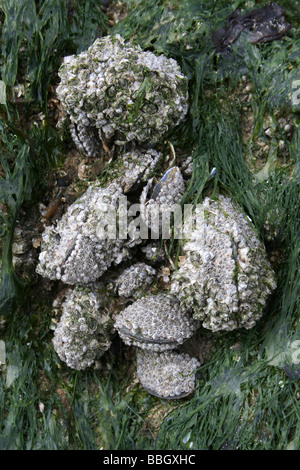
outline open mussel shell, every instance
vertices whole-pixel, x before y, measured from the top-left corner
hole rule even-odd
[[[120,336],[125,342],[132,341],[132,344],[143,349],[165,350],[169,349],[173,349],[177,347],[178,343],[174,341],[173,342],[166,339],[160,339],[158,338],[154,339],[150,337],[147,337],[142,334],[138,332],[133,334],[128,328],[122,328],[118,330]]]

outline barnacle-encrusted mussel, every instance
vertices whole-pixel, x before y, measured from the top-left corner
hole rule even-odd
[[[148,181],[150,175],[155,171],[158,164],[162,161],[163,155],[159,152],[153,149],[142,150],[135,149],[118,157],[118,158],[114,163],[115,167],[112,168],[110,172],[110,179],[120,184],[126,193],[133,189],[140,184]]]
[[[150,144],[157,143],[175,126],[183,120],[187,112],[187,79],[182,73],[177,62],[162,55],[157,56],[151,52],[145,52],[138,46],[125,44],[124,39],[117,35],[97,39],[88,49],[80,54],[66,57],[59,71],[61,82],[57,89],[58,96],[72,123],[72,134],[77,146],[89,155],[97,154],[97,145],[102,137],[113,138],[117,130],[125,141],[135,141]]]
[[[112,321],[109,315],[107,307],[108,299],[99,287],[91,285],[87,287],[77,287],[68,294],[62,306],[62,315],[58,324],[55,330],[53,341],[54,348],[61,360],[65,362],[70,368],[81,370],[86,368],[92,365],[96,358],[99,358],[110,348],[113,331]]]
[[[71,205],[56,226],[47,227],[44,232],[37,270],[39,274],[52,280],[59,279],[68,284],[85,284],[96,281],[113,263],[118,264],[129,255],[129,249],[124,238],[120,238],[116,231],[114,237],[114,229],[119,208],[119,199],[123,192],[120,185],[113,183],[104,188],[95,184],[91,185],[84,194]]]
[[[196,358],[192,358],[187,354],[181,354],[171,351],[167,351],[159,353],[137,350],[137,376],[144,389],[153,395],[165,399],[177,399],[185,397],[191,394],[195,388],[195,373],[197,368],[201,365]]]
[[[185,257],[179,270],[173,273],[171,292],[179,298],[183,307],[193,309],[193,317],[202,321],[204,327],[214,331],[221,330],[231,330],[242,327],[248,329],[254,326],[256,322],[262,315],[267,299],[276,286],[275,275],[268,260],[264,245],[259,239],[252,223],[228,197],[220,196],[218,200],[207,199],[197,208],[196,219],[196,227],[191,233],[189,239],[184,241],[183,246]]]
[[[122,296],[127,298],[132,296],[136,298],[144,292],[149,286],[153,281],[156,271],[153,267],[141,262],[138,262],[123,271],[123,273],[119,276],[115,282],[116,290],[119,296]]]
[[[153,179],[150,179],[140,195],[141,216],[148,227],[151,227],[152,234],[156,236],[160,235],[166,238],[170,237],[168,232],[169,226],[168,224],[164,225],[164,221],[170,220],[170,215],[176,206],[176,204],[180,203],[185,190],[185,183],[179,168],[176,165],[167,171],[156,185],[151,189],[153,183]]]
[[[116,318],[115,326],[122,340],[128,345],[133,345],[147,350],[156,351],[162,351],[176,348],[179,345],[192,336],[199,325],[197,321],[193,320],[186,310],[181,309],[178,301],[175,297],[164,294],[149,295],[138,300],[124,309]]]

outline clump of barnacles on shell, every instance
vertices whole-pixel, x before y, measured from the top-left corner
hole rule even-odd
[[[155,175],[166,163],[163,153],[155,148],[186,116],[188,108],[188,81],[175,60],[144,51],[138,46],[129,45],[119,36],[107,36],[94,42],[89,49],[76,56],[66,57],[59,71],[61,81],[57,91],[65,113],[71,124],[71,134],[77,148],[87,156],[97,156],[102,143],[110,139],[120,147],[126,143],[131,145],[130,149],[120,154],[113,164],[106,183],[92,182],[85,193],[71,205],[60,221],[44,230],[37,272],[42,276],[68,284],[70,290],[62,305],[62,314],[54,334],[53,345],[59,356],[69,367],[80,370],[90,366],[109,349],[116,332],[124,342],[137,348],[137,377],[148,392],[165,399],[181,398],[191,394],[195,387],[195,374],[200,365],[199,361],[179,352],[177,348],[190,338],[200,326],[216,331],[244,327],[250,329],[261,316],[268,297],[276,285],[274,274],[267,259],[264,247],[259,240],[251,223],[231,199],[220,196],[219,200],[205,199],[196,215],[197,227],[183,243],[184,258],[179,269],[174,271],[168,284],[158,292],[151,287],[158,285],[159,267],[169,262],[160,242],[162,234],[162,217],[169,206],[180,203],[192,171],[192,157],[188,158],[181,167],[170,165],[156,182]],[[157,206],[159,218],[154,240],[146,242],[140,237],[104,237],[103,233],[109,226],[108,207],[120,217],[124,208],[120,204],[120,197],[137,192],[141,208],[141,222],[149,228],[153,211]],[[113,295],[127,303],[113,318],[102,286],[110,270],[118,273],[113,282]],[[132,216],[125,223],[130,224]]]

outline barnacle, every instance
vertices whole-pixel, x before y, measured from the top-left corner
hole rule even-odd
[[[155,262],[161,262],[165,260],[166,259],[166,255],[164,249],[163,245],[162,247],[160,241],[149,241],[145,246],[141,247],[141,250],[147,260]]]
[[[196,216],[196,227],[191,233],[188,240],[183,242],[184,259],[178,271],[174,272],[172,278],[171,292],[178,297],[183,307],[193,309],[193,317],[203,322],[203,326],[214,331],[221,330],[231,330],[242,327],[248,329],[254,326],[256,322],[262,315],[267,299],[276,286],[275,275],[268,260],[264,246],[260,241],[252,224],[228,197],[220,196],[217,202],[207,197],[197,209]]]
[[[115,163],[115,167],[110,170],[110,179],[113,179],[120,184],[126,193],[133,189],[141,183],[145,183],[162,159],[162,154],[153,149],[150,149],[143,151],[136,149],[119,156]]]
[[[108,313],[106,306],[108,300],[99,287],[91,285],[87,287],[77,287],[68,294],[62,306],[62,315],[58,324],[55,330],[53,341],[54,348],[61,360],[63,361],[71,368],[79,370],[84,369],[92,365],[96,358],[100,357],[110,348],[113,331],[112,321]]]
[[[59,279],[68,284],[85,284],[96,281],[113,263],[118,264],[129,255],[129,249],[126,238],[121,238],[117,232],[116,220],[120,209],[119,198],[123,194],[121,186],[113,182],[106,189],[95,184],[90,186],[84,194],[71,205],[56,226],[47,227],[44,232],[37,270],[39,274],[52,280]]]
[[[89,155],[97,154],[97,148],[102,137],[113,138],[117,131],[124,141],[136,141],[151,144],[161,141],[169,131],[183,120],[187,112],[187,79],[182,73],[176,61],[162,55],[157,56],[151,52],[143,52],[139,46],[125,44],[124,39],[117,35],[97,39],[88,49],[80,54],[66,57],[59,71],[61,82],[57,89],[58,96],[72,123],[72,136],[77,146]]]
[[[117,292],[119,296],[122,296],[127,298],[132,296],[137,297],[142,294],[145,289],[151,284],[156,273],[156,270],[150,266],[140,262],[134,264],[128,268],[124,270],[122,274],[119,276],[115,282]]]
[[[189,178],[192,176],[193,168],[193,160],[192,156],[189,156],[183,161],[180,167],[181,173],[182,173],[184,177]]]
[[[179,168],[176,166],[169,169],[155,186],[151,193],[151,186],[153,183],[153,179],[150,179],[142,191],[140,199],[141,209],[141,216],[148,227],[151,227],[152,235],[157,236],[163,236],[163,238],[169,238],[170,234],[169,222],[172,211],[176,211],[176,206],[180,203],[185,190],[185,183]]]
[[[180,354],[170,351],[159,353],[137,350],[137,376],[142,386],[151,394],[164,399],[177,399],[185,397],[191,394],[195,388],[195,377],[196,369],[201,366],[199,362],[196,358],[192,358],[187,354]]]
[[[164,294],[149,295],[138,300],[124,309],[116,318],[115,327],[118,331],[120,338],[128,345],[134,345],[146,350],[161,351],[173,349],[190,337],[199,326],[198,322],[192,319],[188,312],[180,308],[179,303],[175,297]]]

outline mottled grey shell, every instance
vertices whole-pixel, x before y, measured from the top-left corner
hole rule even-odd
[[[259,240],[253,225],[244,215],[240,209],[234,205],[230,198],[220,196],[217,201],[207,198],[198,206],[196,216],[196,227],[191,233],[189,239],[184,241],[183,246],[185,257],[179,270],[173,273],[171,288],[171,292],[179,298],[182,307],[192,309],[194,318],[202,321],[204,327],[214,331],[221,330],[231,330],[242,327],[248,329],[253,327],[262,314],[268,298],[271,293],[276,287],[275,275],[269,263],[264,245]]]
[[[147,181],[149,177],[163,158],[162,154],[153,149],[143,151],[139,150],[133,150],[118,157],[115,163],[115,167],[110,172],[110,180],[113,180],[121,185],[125,194],[131,190],[137,185]]]
[[[152,180],[149,180],[147,185],[144,188],[140,196],[141,216],[146,225],[151,229],[152,235],[162,236],[166,239],[170,237],[170,230],[168,220],[170,220],[170,214],[174,213],[176,206],[181,202],[185,189],[185,183],[179,168],[175,166],[169,169],[151,191]]]
[[[143,293],[152,283],[156,273],[156,271],[153,267],[149,266],[144,263],[139,262],[134,264],[128,268],[119,276],[115,282],[116,290],[119,296],[122,296],[126,298],[132,297],[136,298],[142,295]]]
[[[168,351],[160,353],[150,352],[139,350],[137,352],[137,376],[144,389],[149,393],[163,399],[179,399],[190,395],[195,390],[195,377],[196,369],[201,365],[197,359],[191,357],[187,354],[179,354],[172,351]]]
[[[97,286],[90,286],[85,288],[77,287],[68,294],[62,306],[63,312],[54,334],[53,343],[54,348],[61,360],[63,361],[71,368],[79,370],[85,369],[93,364],[96,358],[99,358],[110,348],[113,329],[112,321],[106,310],[105,305],[107,302],[107,298],[97,290]]]
[[[76,144],[83,150],[90,155],[97,151],[97,133],[100,141],[102,134],[108,138],[112,138],[117,130],[124,136],[125,141],[135,141],[151,143],[158,143],[175,126],[183,120],[187,112],[187,79],[182,73],[177,62],[162,55],[157,56],[151,52],[143,52],[140,47],[126,44],[120,35],[99,38],[85,51],[78,55],[66,57],[59,71],[61,82],[57,89],[58,96],[73,125],[72,134]]]
[[[191,337],[199,325],[197,321],[193,320],[187,311],[181,309],[179,303],[175,297],[162,294],[158,295],[149,295],[138,300],[126,308],[116,317],[115,326],[122,340],[128,345],[133,345],[147,350],[158,351],[173,349],[190,337]]]
[[[85,284],[96,281],[113,263],[118,264],[128,256],[129,252],[125,239],[114,237],[114,233],[109,231],[109,227],[113,227],[114,213],[118,214],[119,198],[123,194],[121,186],[111,183],[106,189],[92,184],[83,195],[71,205],[56,226],[47,227],[44,232],[37,270],[39,274],[52,280],[59,279],[68,284]]]

